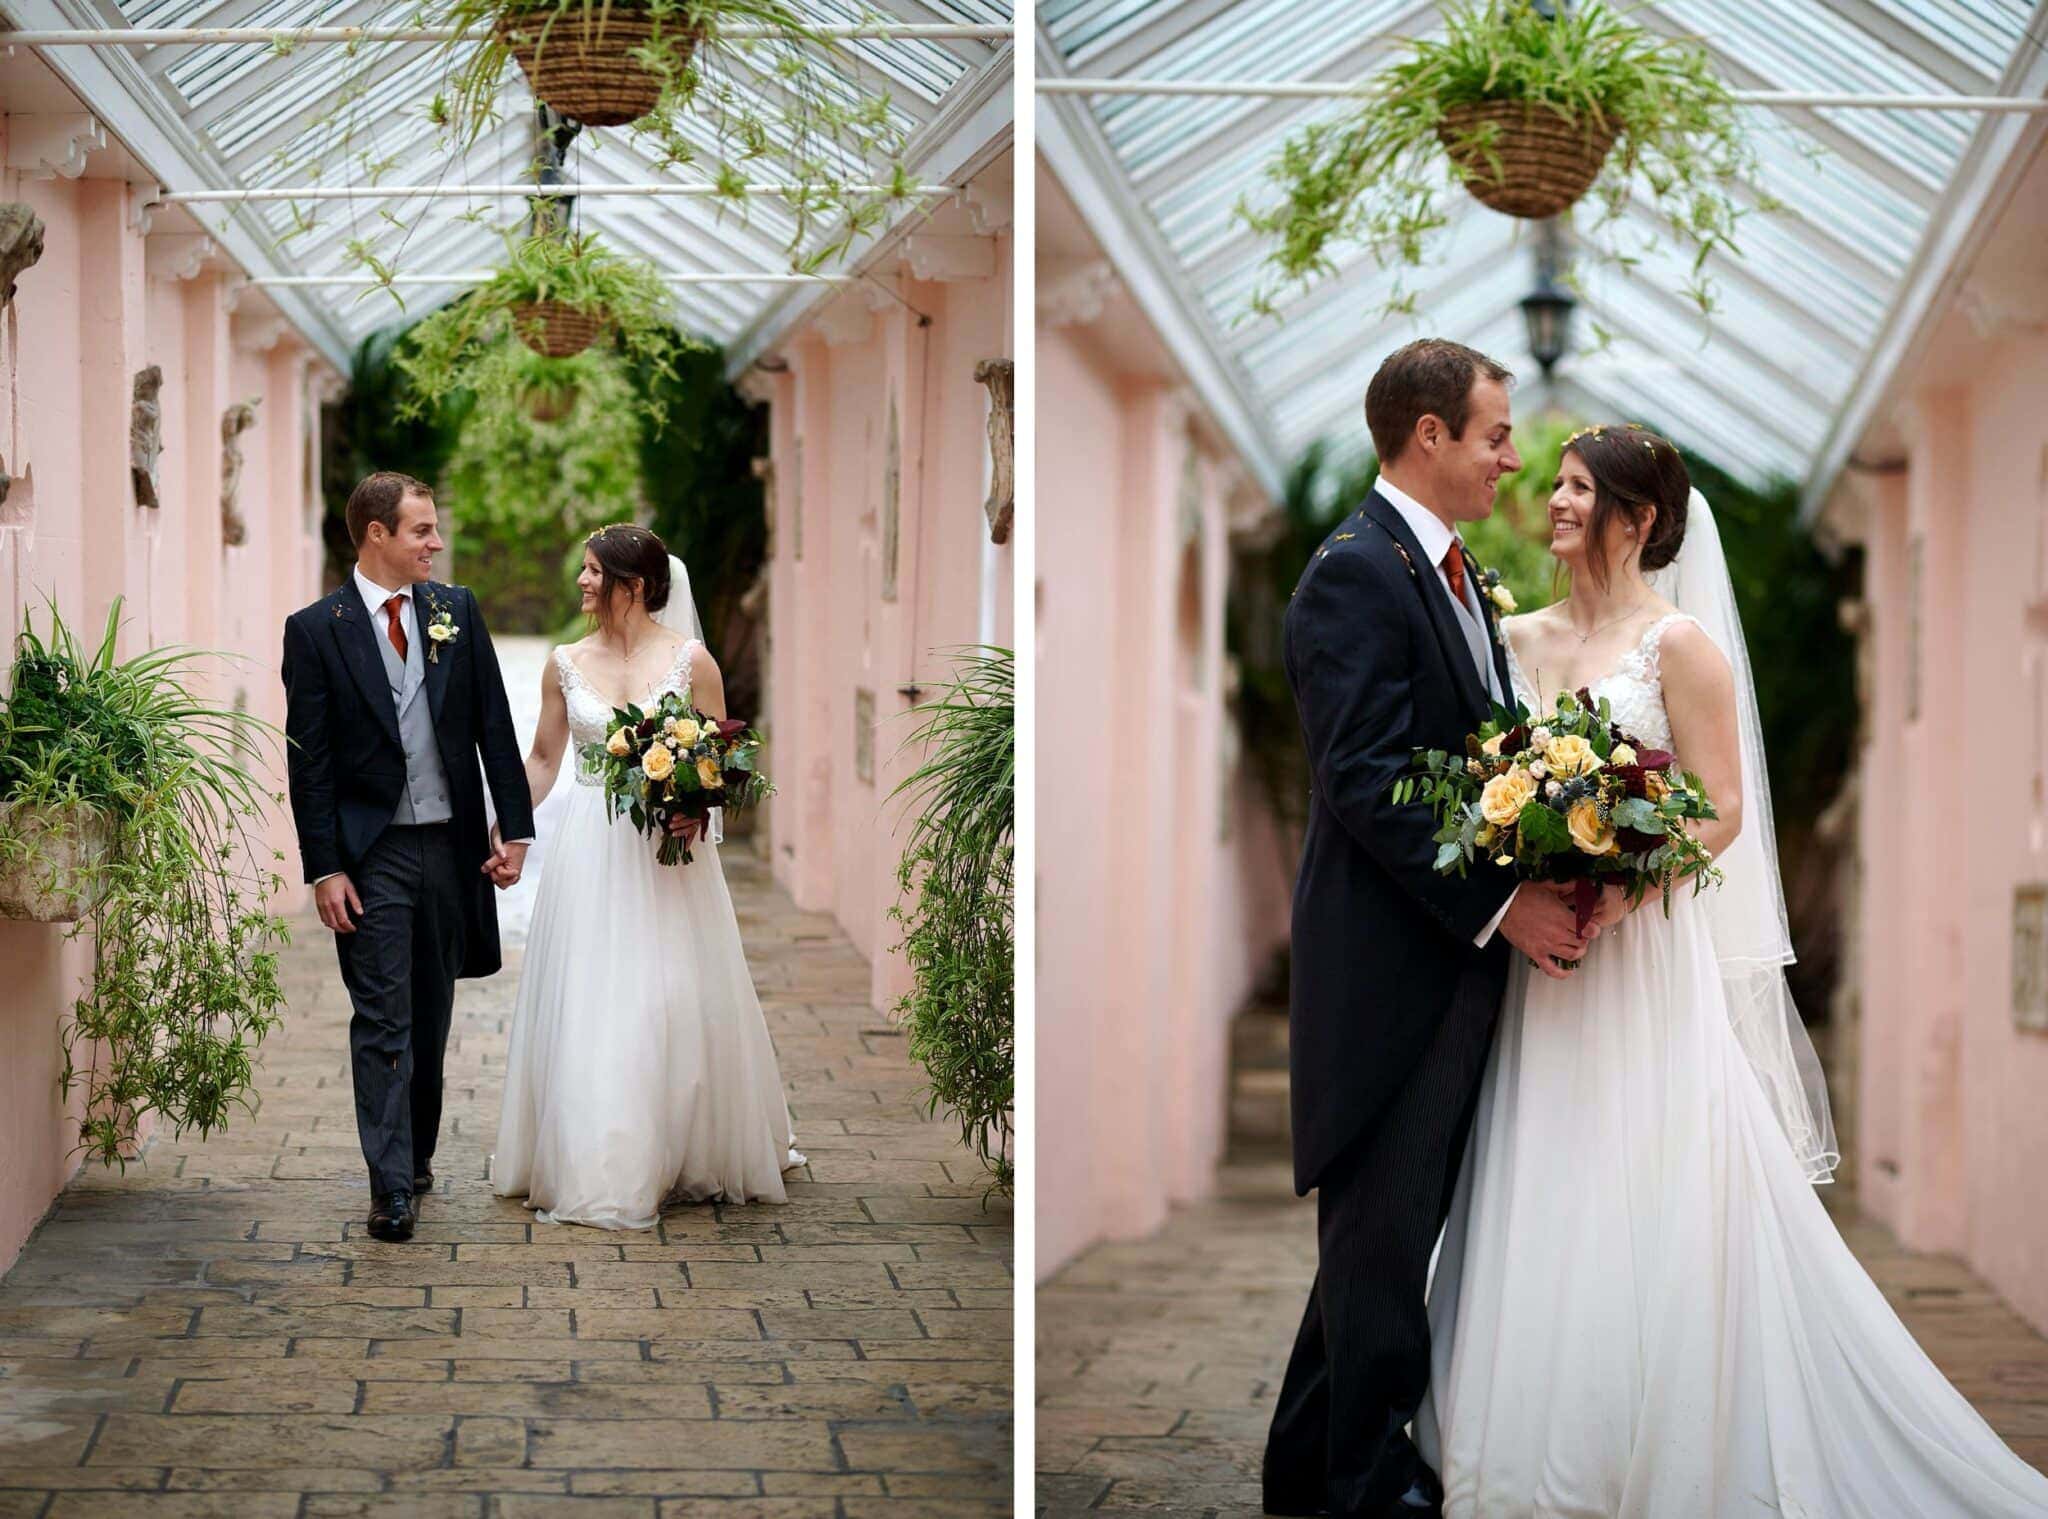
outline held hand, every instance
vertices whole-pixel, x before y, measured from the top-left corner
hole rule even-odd
[[[1552,962],[1556,960],[1575,961],[1582,958],[1590,941],[1600,932],[1597,925],[1590,926],[1584,937],[1577,932],[1575,912],[1568,901],[1569,887],[1562,896],[1557,888],[1542,884],[1531,890],[1527,885],[1516,893],[1498,931],[1531,960],[1538,970],[1555,979],[1568,979],[1571,972]]]
[[[524,862],[529,846],[526,842],[505,843],[499,842],[493,857],[497,869],[489,871],[493,882],[502,890],[516,884],[521,878]]]
[[[1614,927],[1629,913],[1629,908],[1625,890],[1617,884],[1603,886],[1591,925],[1596,932]]]
[[[351,915],[360,916],[363,910],[361,901],[347,874],[337,874],[322,880],[314,889],[316,908],[323,924],[338,935],[357,932]]]
[[[705,834],[705,823],[702,819],[678,816],[670,819],[667,830],[671,835],[681,839],[686,850],[691,847]]]

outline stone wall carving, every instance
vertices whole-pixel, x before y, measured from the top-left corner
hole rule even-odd
[[[0,307],[7,305],[14,297],[18,277],[39,261],[43,253],[44,224],[28,205],[16,202],[0,204]]]
[[[157,464],[162,451],[160,391],[164,380],[160,366],[150,365],[136,375],[134,381],[130,445],[132,479],[137,506],[155,509],[161,506],[157,477]]]
[[[221,429],[223,442],[221,507],[223,543],[230,546],[241,546],[247,539],[247,522],[239,510],[238,497],[244,457],[238,440],[241,434],[255,425],[259,398],[231,405],[223,415]]]
[[[974,378],[989,390],[990,408],[987,425],[991,460],[991,486],[984,508],[992,543],[1001,544],[1008,542],[1014,519],[1015,461],[1014,362],[1008,359],[989,359],[978,362]]]

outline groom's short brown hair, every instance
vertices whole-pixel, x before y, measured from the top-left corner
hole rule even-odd
[[[1365,401],[1366,419],[1382,466],[1393,463],[1404,450],[1422,416],[1435,415],[1444,420],[1454,438],[1461,438],[1468,417],[1470,393],[1476,380],[1483,377],[1508,387],[1514,378],[1506,367],[1476,350],[1448,340],[1431,338],[1414,341],[1396,350],[1384,360],[1368,386]]]
[[[432,499],[432,488],[418,479],[396,471],[377,471],[363,478],[352,491],[345,508],[345,521],[353,544],[358,548],[363,544],[369,524],[374,521],[381,522],[389,533],[396,534],[401,506],[407,495],[417,495]]]

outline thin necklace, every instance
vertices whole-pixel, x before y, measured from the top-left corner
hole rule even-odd
[[[1641,610],[1649,600],[1647,596],[1641,599],[1622,615],[1596,626],[1584,635],[1577,635],[1579,648],[1583,648],[1590,640],[1600,632],[1624,622]]]

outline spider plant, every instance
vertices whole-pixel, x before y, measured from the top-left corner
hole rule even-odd
[[[28,617],[16,644],[11,694],[0,706],[0,852],[17,861],[38,844],[26,820],[84,807],[112,822],[116,845],[93,869],[89,910],[71,933],[93,939],[92,976],[62,1032],[65,1091],[85,1090],[79,1146],[105,1164],[123,1163],[134,1154],[144,1114],[159,1113],[179,1132],[212,1133],[249,1102],[254,1048],[278,1021],[282,1000],[275,949],[288,937],[285,923],[265,910],[281,881],[271,866],[281,857],[258,836],[266,802],[283,803],[251,778],[252,739],[278,730],[236,710],[208,703],[191,690],[207,654],[170,648],[116,661],[121,602],[115,601],[98,648],[88,653],[52,605],[47,636]]]
[[[560,384],[578,371],[535,366],[515,353],[519,309],[541,303],[555,303],[601,317],[605,331],[601,346],[655,372],[670,372],[681,349],[694,343],[673,328],[673,301],[657,273],[644,263],[615,254],[592,234],[548,231],[533,236],[506,235],[507,256],[490,280],[414,325],[398,351],[397,363],[411,382],[399,403],[401,416],[415,417],[459,391],[473,392],[479,405],[523,405],[537,383]]]
[[[1275,240],[1249,312],[1272,315],[1279,292],[1304,289],[1337,270],[1336,252],[1358,246],[1385,267],[1419,266],[1448,219],[1442,196],[1452,185],[1501,168],[1493,127],[1446,144],[1440,131],[1453,107],[1516,101],[1583,126],[1615,131],[1614,145],[1588,196],[1596,211],[1577,239],[1596,259],[1628,268],[1641,260],[1641,228],[1632,245],[1620,237],[1630,207],[1640,207],[1653,237],[1666,238],[1692,255],[1684,292],[1705,314],[1715,306],[1705,262],[1717,250],[1736,255],[1736,227],[1745,210],[1738,185],[1755,179],[1756,163],[1727,88],[1700,45],[1654,35],[1602,0],[1586,0],[1545,16],[1530,0],[1466,0],[1446,11],[1443,36],[1410,41],[1405,56],[1362,86],[1356,108],[1295,133],[1266,172],[1282,191],[1277,202],[1258,207],[1240,199],[1236,213],[1250,228]],[[1396,287],[1384,311],[1412,310],[1413,294]],[[1768,196],[1752,194],[1756,209],[1773,208]]]

